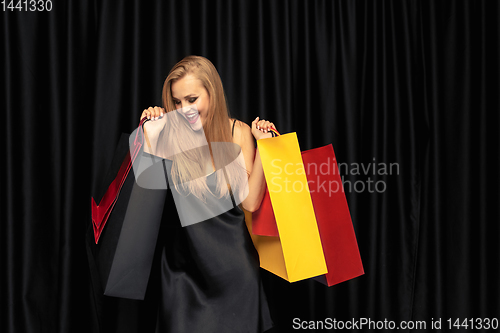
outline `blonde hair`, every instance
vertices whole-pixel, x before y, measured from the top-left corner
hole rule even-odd
[[[171,70],[164,83],[162,94],[163,106],[168,113],[176,110],[171,91],[171,84],[189,74],[200,80],[207,91],[209,96],[209,106],[203,127],[203,131],[194,132],[182,117],[175,117],[176,121],[163,133],[162,144],[166,145],[175,151],[183,153],[173,155],[172,176],[176,189],[179,191],[181,187],[204,201],[206,193],[210,192],[205,179],[205,165],[213,162],[216,171],[222,168],[223,172],[216,172],[216,191],[215,195],[219,197],[228,196],[230,192],[229,183],[236,187],[246,184],[248,175],[244,166],[233,162],[241,151],[236,144],[211,144],[222,142],[233,142],[229,122],[229,113],[221,79],[214,65],[206,58],[199,56],[187,56],[176,64]],[[198,136],[204,133],[209,149],[198,148],[200,140]],[[184,134],[181,140],[180,133]],[[184,133],[190,133],[187,137]],[[233,194],[237,190],[233,188]]]

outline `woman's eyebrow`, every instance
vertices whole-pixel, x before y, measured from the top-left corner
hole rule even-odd
[[[191,94],[187,95],[183,98],[186,99],[191,97],[195,97],[197,95],[195,94]],[[177,100],[179,100],[177,98],[172,96],[172,99]]]

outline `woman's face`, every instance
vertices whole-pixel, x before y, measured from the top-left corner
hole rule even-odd
[[[210,101],[209,95],[202,82],[191,74],[187,74],[182,78],[172,83],[171,86],[172,98],[177,110],[188,122],[193,130],[198,131],[202,128],[206,120]]]

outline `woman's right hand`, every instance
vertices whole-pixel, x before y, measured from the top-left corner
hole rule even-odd
[[[144,110],[142,114],[141,115],[140,120],[141,120],[145,117],[153,121],[158,119],[162,117],[165,113],[165,109],[157,106],[154,107],[150,107]]]

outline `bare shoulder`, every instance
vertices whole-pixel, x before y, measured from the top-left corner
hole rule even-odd
[[[233,143],[238,144],[241,149],[245,162],[246,169],[249,174],[251,173],[253,167],[253,163],[255,155],[255,142],[249,125],[243,122],[238,120],[230,119],[231,131],[234,123],[234,128]]]
[[[233,142],[238,144],[241,146],[246,142],[252,142],[253,135],[252,135],[250,126],[244,122],[241,121],[233,118],[234,119],[229,119],[230,121],[231,130],[233,130],[233,124],[234,122]]]

